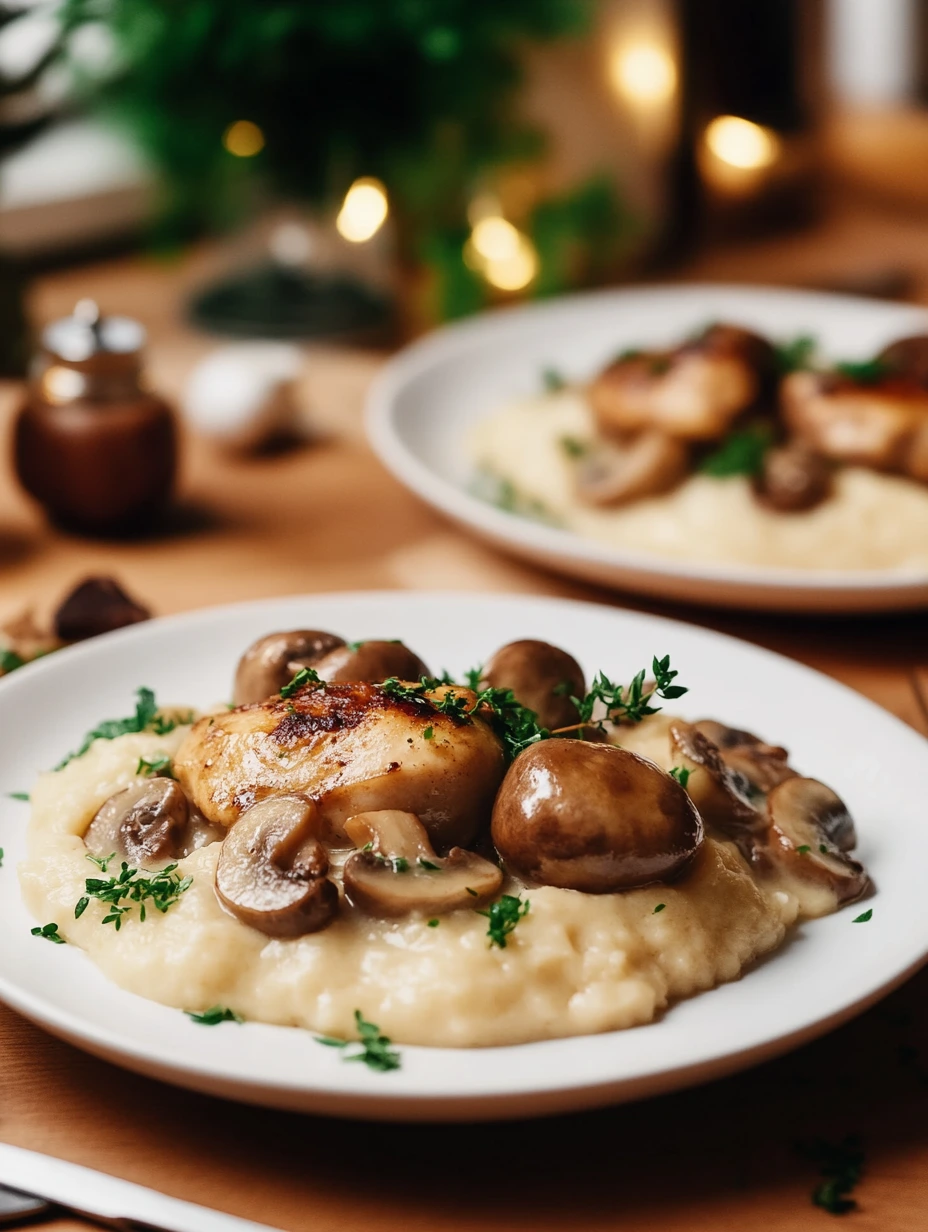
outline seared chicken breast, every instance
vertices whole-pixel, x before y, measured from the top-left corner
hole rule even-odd
[[[357,814],[381,810],[401,810],[418,815],[437,849],[470,843],[487,821],[506,766],[502,746],[492,728],[481,717],[457,718],[436,711],[428,701],[450,692],[447,686],[409,700],[393,698],[382,686],[368,683],[307,685],[287,700],[277,697],[197,721],[174,758],[174,773],[194,804],[210,822],[229,827],[254,803],[274,795],[301,793],[316,801],[331,842],[352,846],[343,829],[344,822]],[[473,702],[474,694],[455,685],[450,691]]]

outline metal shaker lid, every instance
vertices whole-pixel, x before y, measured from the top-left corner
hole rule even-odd
[[[66,362],[81,363],[101,354],[128,356],[140,352],[146,341],[146,330],[137,320],[124,316],[102,316],[95,300],[83,299],[77,303],[71,316],[60,319],[47,326],[42,335],[42,343],[45,349]]]

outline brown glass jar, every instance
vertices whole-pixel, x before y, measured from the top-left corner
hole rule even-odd
[[[145,388],[142,370],[143,327],[129,317],[101,317],[94,303],[81,300],[72,316],[55,322],[45,330],[28,392],[15,424],[15,463],[21,483],[46,509],[52,520],[66,528],[93,535],[116,536],[136,534],[149,529],[169,502],[175,479],[177,447],[175,420],[169,405]]]

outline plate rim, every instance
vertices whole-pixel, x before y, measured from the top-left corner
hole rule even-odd
[[[152,1056],[151,1044],[137,1046],[124,1034],[103,1027],[22,987],[0,970],[0,999],[44,1029],[127,1068],[218,1094],[275,1106],[378,1119],[495,1119],[520,1114],[532,1115],[622,1101],[711,1080],[781,1054],[850,1020],[900,985],[928,961],[928,927],[920,942],[907,948],[908,958],[829,1014],[783,1034],[767,1034],[739,1049],[725,1048],[625,1079],[615,1074],[586,1081],[552,1080],[549,1074],[543,1086],[466,1093],[462,1079],[448,1089],[392,1091],[387,1087],[348,1089],[325,1073],[311,1075],[313,1081],[296,1085],[261,1076],[231,1078],[221,1065],[186,1064],[183,1057]],[[39,674],[55,675],[62,662],[104,656],[112,644],[144,640],[152,626],[174,628],[221,619],[224,613],[245,615],[278,605],[349,604],[424,600],[520,608],[583,610],[604,617],[676,629],[760,655],[853,698],[854,702],[920,745],[928,744],[922,734],[869,698],[823,672],[742,638],[676,619],[632,611],[609,604],[532,595],[484,593],[463,596],[454,590],[325,592],[283,596],[191,609],[127,627],[63,650],[0,680],[0,704]],[[543,1047],[551,1043],[576,1044],[590,1037],[577,1036],[472,1051],[502,1052]],[[461,1053],[469,1050],[400,1045],[414,1053]],[[277,1033],[300,1029],[251,1022],[250,1028]],[[155,1012],[177,1015],[180,1011],[149,1001]],[[620,1036],[626,1031],[600,1032],[600,1038]],[[290,1098],[267,1099],[267,1090]],[[117,987],[119,994],[146,1001]]]

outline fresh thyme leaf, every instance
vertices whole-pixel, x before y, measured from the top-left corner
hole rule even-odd
[[[101,872],[106,873],[108,869],[109,862],[115,858],[115,852],[111,852],[107,857],[98,857],[89,852],[85,854],[85,859],[94,864]]]
[[[490,946],[495,945],[502,949],[507,948],[507,939],[522,919],[529,913],[530,900],[522,901],[519,897],[511,895],[503,895],[500,899],[490,905],[489,910],[477,912],[489,920],[487,935],[490,940]]]
[[[547,367],[542,370],[542,382],[546,392],[556,392],[566,387],[567,383],[566,379],[560,371],[552,367]]]
[[[835,1215],[843,1215],[855,1210],[858,1204],[849,1194],[861,1179],[865,1158],[859,1139],[855,1136],[849,1136],[839,1143],[817,1142],[803,1149],[802,1153],[819,1165],[821,1175],[824,1179],[812,1190],[811,1199],[813,1204]]]
[[[423,738],[426,740],[432,740],[434,736],[434,729],[432,725],[430,725],[424,729],[423,734]]]
[[[475,692],[479,690],[484,668],[483,664],[479,666],[469,669],[464,673],[465,682],[468,688]]]
[[[559,439],[559,445],[563,452],[569,457],[573,459],[578,459],[586,455],[590,449],[590,445],[576,437],[568,436],[564,436]]]
[[[347,649],[354,653],[358,651],[365,643],[364,640],[359,640],[355,641],[349,641],[347,644]]]
[[[774,349],[777,368],[781,374],[786,374],[809,367],[816,348],[816,339],[810,335],[799,335],[791,340],[775,345]]]
[[[330,1047],[346,1049],[357,1043],[361,1051],[345,1053],[343,1060],[347,1062],[362,1062],[376,1072],[386,1072],[401,1068],[401,1054],[390,1047],[392,1040],[381,1033],[378,1026],[364,1019],[361,1011],[357,1009],[353,1013],[359,1037],[358,1041],[349,1041],[326,1036],[313,1037],[317,1043]]]
[[[66,944],[65,938],[59,934],[57,923],[48,923],[42,926],[38,926],[31,929],[31,935],[41,937],[56,944]]]
[[[872,919],[873,912],[872,908],[865,911],[853,919],[852,923],[859,923],[868,922]]]
[[[20,791],[8,793],[8,798],[24,802],[30,802],[30,797],[29,793]]]
[[[419,866],[429,871],[441,871],[440,866],[420,856],[417,861]]]
[[[288,699],[305,685],[311,683],[317,686],[325,686],[314,669],[310,667],[304,667],[297,672],[289,683],[280,690],[280,698]]]
[[[149,728],[159,735],[165,735],[182,723],[193,721],[193,714],[169,718],[158,715],[154,692],[150,688],[142,687],[137,692],[137,701],[134,715],[121,719],[105,720],[86,734],[79,748],[65,756],[54,769],[59,771],[72,761],[87,752],[96,739],[114,739],[125,734],[141,732]]]
[[[3,866],[4,854],[4,849],[0,846],[0,868],[4,867]]]
[[[686,788],[688,780],[692,772],[689,768],[675,766],[669,770],[669,775],[679,783],[681,787]]]
[[[409,871],[410,867],[408,859],[402,856],[397,856],[392,859],[392,864],[394,872],[399,873],[405,873]]]
[[[10,673],[25,665],[27,660],[11,649],[7,648],[0,648],[0,673],[5,675]]]
[[[165,754],[150,760],[140,756],[136,770],[137,775],[159,776],[174,779],[175,777],[172,771],[172,759]]]
[[[435,919],[430,919],[427,923],[427,927],[433,928],[438,927],[441,921],[437,918],[433,918]]]
[[[612,722],[638,723],[644,718],[659,712],[661,708],[651,704],[653,699],[673,700],[685,694],[688,688],[673,683],[679,673],[670,667],[670,660],[668,655],[660,659],[653,657],[651,671],[654,682],[645,688],[645,669],[641,669],[633,678],[628,686],[618,685],[600,672],[593,681],[587,694],[581,699],[573,698],[582,724],[587,725],[594,723],[601,725],[602,721],[592,718],[598,705],[605,707],[605,718]]]
[[[802,844],[796,848],[796,852],[801,855],[809,853],[811,850],[811,846],[806,844]]]
[[[140,921],[145,922],[147,902],[163,915],[175,904],[192,883],[192,877],[181,877],[177,871],[177,863],[170,864],[150,877],[145,877],[123,861],[119,874],[108,879],[90,878],[85,881],[86,895],[79,900],[75,907],[75,918],[80,918],[92,897],[110,908],[102,923],[112,923],[116,930],[120,930],[123,917],[131,911],[133,903],[138,905]]]
[[[866,361],[846,361],[835,364],[835,371],[856,383],[865,385],[876,384],[891,372],[890,366],[884,361],[878,358],[874,358]]]
[[[214,1026],[229,1021],[241,1024],[245,1020],[232,1010],[226,1007],[216,1005],[202,1012],[184,1011],[187,1016],[194,1022],[201,1025]]]
[[[826,844],[823,843],[819,845],[819,852],[822,854],[827,854],[828,848]]]
[[[652,914],[657,914],[663,911],[666,907],[666,903],[659,903],[654,907]]]
[[[701,473],[717,478],[722,478],[740,474],[754,475],[760,472],[765,455],[773,441],[773,432],[769,425],[763,423],[731,432],[716,451],[705,457],[699,468]]]

